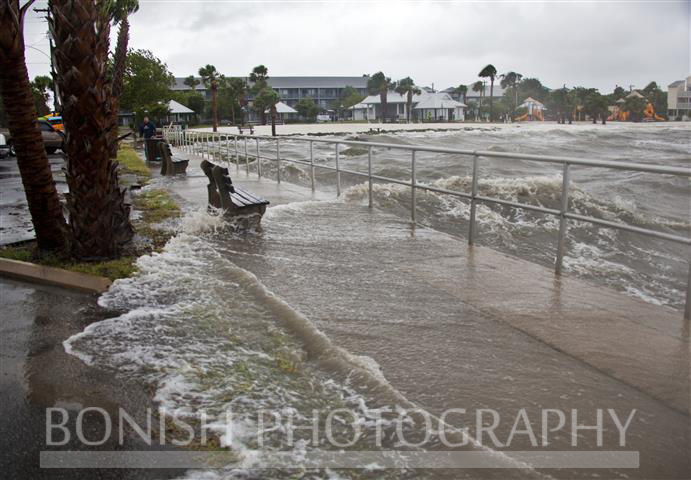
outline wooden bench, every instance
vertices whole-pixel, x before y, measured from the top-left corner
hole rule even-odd
[[[245,129],[249,128],[251,136],[252,135],[254,134],[254,129],[252,124],[250,124],[244,126]],[[239,134],[243,134],[243,129],[243,125],[237,125],[238,131],[239,129]]]
[[[189,159],[173,156],[171,149],[170,144],[166,142],[161,142],[159,145],[159,150],[162,161],[161,164],[161,175],[169,175],[184,174],[189,163]]]
[[[232,216],[257,214],[260,216],[264,214],[269,201],[259,197],[243,189],[234,186],[228,172],[227,168],[221,167],[204,160],[200,166],[210,182],[207,186],[209,205],[213,207],[223,209],[226,214]]]

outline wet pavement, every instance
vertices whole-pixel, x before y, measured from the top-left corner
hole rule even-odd
[[[33,227],[28,212],[28,207],[15,157],[7,157],[0,160],[0,245],[4,245],[27,240],[31,240],[35,238]],[[64,157],[60,154],[48,155],[56,186],[59,192],[63,193],[67,191],[67,186],[62,169],[64,165]]]

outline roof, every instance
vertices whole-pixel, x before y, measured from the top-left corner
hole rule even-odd
[[[677,80],[668,85],[669,88],[671,88],[679,86],[684,84],[685,83],[684,80]]]
[[[272,88],[343,88],[347,86],[351,86],[355,88],[367,88],[368,76],[285,76],[281,77],[277,76],[270,76],[267,82]]]
[[[538,106],[544,107],[544,104],[537,100],[531,97],[527,97],[520,106],[521,107],[531,104]]]
[[[195,112],[187,107],[174,100],[169,100],[168,105],[171,114],[194,114]]]
[[[177,91],[183,91],[190,90],[190,87],[184,83],[187,77],[175,77],[172,85],[170,90]],[[206,88],[201,80],[201,77],[193,77],[201,83],[195,86],[195,90],[205,90]]]
[[[646,98],[636,90],[634,90],[630,92],[625,98],[631,98],[635,97],[640,98]]]
[[[452,99],[448,93],[430,93],[423,96],[415,106],[414,109],[445,109],[462,107],[466,107],[466,105],[462,103]]]
[[[368,105],[364,103],[359,103],[350,107],[351,110],[363,109],[367,109],[368,107]]]
[[[407,103],[407,95],[402,95],[394,91],[390,90],[387,93],[387,104]],[[365,98],[359,103],[366,104],[381,104],[380,94],[370,95]],[[421,97],[421,95],[413,94],[413,103],[417,102]]]
[[[281,114],[288,113],[297,113],[297,111],[291,107],[284,103],[279,101],[276,105],[276,109],[277,113]],[[270,112],[267,108],[266,113]]]
[[[367,87],[368,76],[269,76],[267,83],[273,88],[343,88],[347,86],[363,89]],[[175,91],[186,90],[190,90],[189,86],[184,84],[186,77],[175,77],[174,82],[171,89]],[[202,82],[194,88],[201,91],[207,89]],[[249,82],[247,76],[239,76],[242,78]],[[201,82],[201,77],[194,77]]]

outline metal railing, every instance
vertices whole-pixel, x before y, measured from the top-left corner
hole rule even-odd
[[[405,145],[297,136],[285,137],[285,140],[309,143],[309,161],[281,157],[280,150],[281,137],[171,130],[163,130],[167,139],[190,153],[198,154],[211,161],[218,162],[218,157],[223,158],[222,146],[225,145],[226,166],[230,166],[230,158],[234,155],[237,172],[240,168],[239,138],[244,144],[245,173],[250,174],[250,156],[256,160],[256,174],[262,176],[262,160],[275,162],[277,167],[276,182],[281,183],[281,161],[309,166],[311,190],[316,191],[315,168],[336,171],[336,196],[341,196],[341,173],[367,178],[368,184],[368,206],[373,207],[373,180],[408,186],[411,190],[411,222],[416,223],[416,191],[420,190],[458,197],[470,200],[470,209],[468,233],[468,243],[473,246],[476,235],[476,212],[478,203],[500,205],[532,211],[559,217],[559,229],[555,262],[555,274],[561,275],[566,243],[568,220],[590,223],[601,227],[617,229],[691,246],[691,238],[583,215],[569,211],[569,193],[571,166],[578,166],[622,170],[674,176],[691,177],[691,169],[620,161],[613,161],[542,155],[432,147],[417,145]],[[562,165],[562,179],[560,208],[556,209],[478,195],[479,162],[481,158],[515,159]],[[418,183],[416,175],[416,152],[464,155],[472,158],[472,180],[470,193],[445,189],[425,184]],[[394,149],[410,151],[411,176],[409,181],[372,174],[373,148]],[[340,163],[339,145],[359,146],[367,149],[367,173],[341,168]],[[314,163],[314,143],[334,145],[335,166]],[[687,321],[691,318],[691,264],[690,260],[686,289],[684,317]],[[275,143],[275,158],[261,154],[260,141]],[[248,140],[256,141],[256,154],[248,151]]]

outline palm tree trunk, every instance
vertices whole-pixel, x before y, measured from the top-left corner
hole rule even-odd
[[[407,106],[407,123],[410,123],[411,118],[412,98],[412,91],[408,91]]]
[[[490,77],[491,84],[490,91],[490,122],[492,122],[494,118],[493,111],[493,92],[494,76]]]
[[[118,33],[116,48],[114,55],[113,68],[113,82],[112,86],[113,98],[113,106],[112,110],[115,117],[115,123],[118,124],[119,103],[119,99],[122,93],[126,63],[129,34],[129,23],[126,17],[120,21]],[[117,158],[118,143],[117,139],[118,135],[118,129],[116,128],[111,131],[110,144],[111,142],[110,153],[112,159]]]
[[[217,132],[218,125],[217,108],[217,87],[214,83],[211,86],[211,92],[212,100],[211,98],[212,106],[212,128],[213,132]]]
[[[380,93],[380,100],[382,111],[382,123],[386,123],[387,103],[387,96],[385,92],[381,92],[383,93]]]
[[[233,125],[237,124],[236,123],[235,106],[234,104],[231,104],[231,116]]]
[[[9,129],[17,157],[17,161],[39,249],[47,250],[57,249],[65,246],[65,221],[41,135],[36,122],[37,115],[25,61],[23,34],[23,12],[27,10],[20,11],[19,1],[0,2],[0,46],[0,91],[7,116]]]
[[[66,144],[67,159],[65,173],[68,185],[67,206],[70,216],[69,226],[72,236],[72,254],[79,258],[110,258],[119,255],[124,244],[131,240],[133,233],[129,220],[130,207],[124,201],[124,191],[119,188],[116,163],[110,156],[112,130],[117,128],[113,107],[111,86],[107,73],[109,19],[98,1],[51,0],[50,5],[54,16],[49,25],[55,42],[57,79],[63,100],[63,117],[67,133]]]
[[[274,104],[271,108],[271,122],[272,136],[276,136],[276,107]]]

